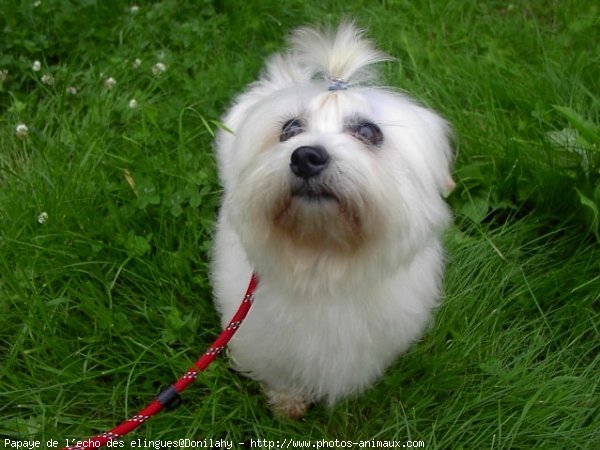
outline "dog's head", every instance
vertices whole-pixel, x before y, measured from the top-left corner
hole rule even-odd
[[[371,64],[386,59],[350,24],[344,24],[336,32],[301,29],[294,34],[290,51],[272,57],[263,76],[238,98],[223,122],[233,133],[220,132],[217,143],[220,177],[225,189],[224,211],[236,229],[252,263],[267,270],[282,269],[291,276],[328,277],[330,282],[334,271],[340,280],[358,264],[373,263],[373,271],[388,271],[407,260],[448,222],[449,214],[440,194],[449,189],[451,152],[447,136],[449,127],[439,116],[402,95],[372,85],[374,74],[370,69]]]

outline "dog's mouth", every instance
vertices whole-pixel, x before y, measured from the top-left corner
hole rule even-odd
[[[360,207],[352,200],[344,196],[343,190],[339,191],[335,188],[335,184],[322,179],[316,180],[294,180],[289,188],[287,195],[283,195],[274,205],[270,215],[275,229],[295,247],[320,253],[331,251],[346,253],[357,249],[364,240],[363,223]]]
[[[332,201],[339,202],[338,196],[326,185],[315,185],[309,182],[305,182],[291,189],[291,194],[292,198],[296,198],[305,201],[311,202]]]

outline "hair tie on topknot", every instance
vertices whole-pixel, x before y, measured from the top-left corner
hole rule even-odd
[[[345,90],[349,87],[349,83],[346,81],[340,78],[335,77],[337,78],[332,78],[330,79],[331,83],[328,88],[329,91]]]

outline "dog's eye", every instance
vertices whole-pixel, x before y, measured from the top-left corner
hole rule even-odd
[[[376,124],[369,122],[363,122],[353,126],[350,129],[351,134],[358,139],[369,145],[379,146],[383,141],[383,134],[380,128]]]
[[[284,142],[301,133],[304,131],[304,125],[301,120],[295,118],[291,119],[284,123],[280,136],[280,142]]]

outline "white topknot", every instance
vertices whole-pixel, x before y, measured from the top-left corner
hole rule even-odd
[[[363,31],[358,29],[353,22],[343,22],[337,29],[327,28],[320,29],[305,27],[297,29],[293,34],[290,40],[292,46],[287,53],[274,55],[267,64],[265,81],[272,86],[281,88],[292,85],[304,83],[316,79],[321,79],[329,82],[336,81],[351,85],[355,85],[374,82],[376,78],[376,73],[371,66],[376,63],[392,59],[376,49],[371,41],[363,36]]]

